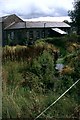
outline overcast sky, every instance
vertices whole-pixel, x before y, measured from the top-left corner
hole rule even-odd
[[[22,17],[23,18],[27,19],[28,18],[44,17],[48,16],[52,17],[61,16],[67,16],[68,14],[68,10],[71,10],[73,6],[72,4],[74,0],[0,0],[0,16],[6,15],[9,14],[16,14]]]

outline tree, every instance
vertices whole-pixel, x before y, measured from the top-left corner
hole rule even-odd
[[[80,0],[74,0],[73,6],[74,8],[74,10],[69,11],[69,15],[72,20],[73,26],[76,27],[77,33],[80,34]]]

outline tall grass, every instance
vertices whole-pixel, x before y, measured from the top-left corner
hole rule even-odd
[[[39,43],[39,42],[35,44],[35,46],[28,47],[24,46],[23,47],[21,46],[12,47],[7,46],[4,48],[3,49],[3,75],[3,118],[20,118],[20,119],[24,118],[33,119],[39,114],[54,101],[68,88],[72,85],[74,81],[73,74],[63,74],[57,73],[59,74],[55,75],[54,60],[53,54],[52,54],[55,49],[58,50],[54,45],[45,43]],[[79,85],[72,89],[72,90],[64,96],[61,100],[42,115],[41,118],[47,119],[52,117],[59,118],[66,118],[71,117],[71,116],[74,112],[75,108],[77,108],[80,101],[76,98],[80,98],[78,97],[79,91]],[[79,74],[79,70],[77,68],[77,70]],[[20,60],[19,58],[20,56]]]
[[[46,42],[40,43],[42,42],[36,42],[36,44],[29,47],[27,46],[21,46],[19,45],[11,47],[12,46],[7,46],[3,47],[3,55],[2,53],[3,62],[9,60],[14,61],[18,60],[19,61],[23,60],[21,61],[27,60],[31,58],[33,59],[34,58],[40,55],[40,53],[41,55],[43,51],[46,50],[50,50],[51,52],[55,50],[57,48],[53,46],[53,45],[45,43]]]

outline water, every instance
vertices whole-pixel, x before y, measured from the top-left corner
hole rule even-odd
[[[62,63],[58,63],[58,65],[57,63],[55,69],[59,70],[60,71],[63,69],[64,65]]]

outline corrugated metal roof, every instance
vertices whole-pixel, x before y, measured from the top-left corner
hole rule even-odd
[[[51,29],[61,34],[66,34],[68,33],[58,28],[53,28]]]
[[[13,15],[7,15],[2,17],[2,21],[4,22],[8,17],[15,15],[16,14],[11,14]]]
[[[25,28],[25,22],[19,22],[17,23],[16,23],[7,28],[8,29],[16,29]]]
[[[44,27],[44,23],[42,22],[28,22],[30,21],[26,22],[26,28],[43,28]]]
[[[7,15],[2,17],[2,21],[4,22],[7,18],[12,17],[14,18],[15,16],[23,21],[22,19],[15,14],[10,14],[12,15]]]
[[[45,28],[60,28],[60,27],[66,27],[67,28],[71,26],[65,23],[65,22],[55,22],[53,21],[53,22],[52,21],[27,21],[26,22],[22,20],[22,21],[19,21],[18,23],[17,22],[15,24],[13,24],[8,27],[6,29],[20,29],[20,28],[44,28],[45,27]],[[7,16],[4,16],[1,18],[0,19],[2,19],[2,21],[5,21],[9,17],[13,16],[14,19],[14,16],[18,17],[18,16],[16,16],[15,14],[12,14],[12,15],[7,15]],[[0,20],[1,21],[1,20]]]
[[[14,14],[5,16],[2,17],[3,27],[5,29],[7,29],[14,26],[12,25],[15,25],[15,23],[24,22],[23,20],[16,15]],[[16,29],[16,26],[15,27]]]
[[[51,22],[47,21],[49,22],[44,21],[38,22],[28,22],[30,21],[26,22],[26,27],[29,28],[43,28],[43,27],[47,28],[60,27],[69,27],[71,26],[63,22]]]
[[[15,24],[15,21],[13,22],[3,29],[6,29]]]
[[[45,21],[43,22],[44,21],[34,22],[26,21],[28,22],[19,22],[15,24],[8,28],[9,29],[14,29],[27,28],[45,28],[43,27],[48,28],[55,28],[59,27],[57,28],[63,27],[67,27],[67,28],[71,26],[63,22],[48,22],[50,21],[46,22]]]

